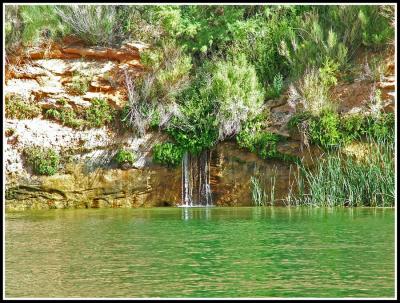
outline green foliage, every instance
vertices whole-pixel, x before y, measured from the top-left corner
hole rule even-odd
[[[123,149],[119,149],[114,157],[114,159],[119,166],[121,166],[124,164],[128,164],[133,165],[136,159],[136,154],[131,151]]]
[[[68,91],[73,94],[81,95],[85,94],[88,90],[90,85],[90,78],[80,73],[75,73],[72,78],[72,81],[68,87]]]
[[[311,139],[311,143],[318,145],[325,149],[334,149],[348,143],[368,137],[380,142],[394,142],[395,128],[395,118],[393,113],[381,113],[377,115],[366,115],[358,114],[348,115],[341,117],[335,112],[329,111],[324,111],[318,116],[314,116],[308,112],[302,112],[295,115],[288,121],[288,129],[295,129],[302,121],[307,121],[308,127],[306,135]]]
[[[261,159],[272,159],[281,160],[287,162],[296,162],[298,161],[297,157],[279,152],[277,148],[278,143],[284,140],[282,136],[272,133],[268,131],[264,130],[264,125],[263,115],[257,115],[254,119],[250,120],[244,124],[243,128],[236,137],[236,140],[239,146],[248,150],[253,153],[257,153]]]
[[[167,129],[167,131],[182,148],[194,154],[198,154],[203,150],[211,147],[218,141],[234,135],[240,130],[241,126],[248,117],[256,114],[260,110],[263,99],[263,93],[261,88],[258,83],[254,68],[248,64],[244,56],[239,56],[231,62],[216,60],[206,64],[193,82],[191,86],[182,93],[179,98],[179,103],[180,115],[175,117]]]
[[[154,145],[153,150],[153,160],[157,163],[174,167],[180,164],[183,156],[184,151],[183,150],[180,146],[173,143],[168,142],[166,143],[161,143]]]
[[[363,115],[359,114],[356,114],[347,116],[341,118],[340,127],[340,131],[341,131],[343,135],[342,136],[345,143],[348,143],[361,138],[361,136],[365,134],[365,118]]]
[[[128,103],[122,115],[122,121],[125,126],[137,131],[141,136],[149,127],[154,128],[155,124],[165,120],[165,114],[168,121],[168,115],[169,107],[175,104],[177,97],[189,85],[189,72],[192,66],[190,57],[182,53],[181,48],[170,42],[162,43],[161,48],[146,51],[141,55],[145,65],[147,65],[148,72],[137,78],[133,81],[128,74],[126,77],[126,85],[128,92]]]
[[[330,90],[330,86],[326,86],[333,78],[327,78],[326,75],[322,76],[321,72],[315,68],[306,71],[302,78],[297,82],[297,89],[292,85],[289,92],[289,101],[293,99],[296,101],[296,99],[300,99],[305,111],[309,111],[314,115],[318,115],[325,111],[332,111],[334,108],[334,103],[332,102],[329,90]]]
[[[5,34],[5,45],[6,53],[9,54],[16,50],[19,46],[21,42],[22,29],[23,25],[22,20],[20,13],[20,6],[16,5],[4,5],[5,13],[5,22],[4,26]]]
[[[97,98],[93,98],[91,102],[91,106],[86,110],[85,114],[85,118],[89,126],[94,127],[100,127],[112,121],[113,119],[114,112],[113,110],[106,100]]]
[[[267,90],[267,97],[271,98],[275,98],[279,97],[282,91],[283,87],[283,78],[281,74],[280,73],[276,75],[275,75],[273,79],[273,83],[271,87]]]
[[[384,114],[382,113],[377,117],[371,116],[367,116],[365,123],[366,125],[364,133],[370,136],[375,140],[379,142],[382,141],[394,142],[395,136],[395,117],[394,113],[388,113]]]
[[[113,5],[67,5],[63,6],[56,6],[55,10],[57,17],[61,20],[63,25],[70,29],[71,33],[80,38],[84,41],[91,45],[111,45],[120,43],[127,36],[122,27],[120,17],[124,15],[124,10],[125,8]]]
[[[21,96],[17,94],[7,94],[5,98],[5,114],[6,118],[15,119],[31,119],[39,116],[41,112],[41,108],[36,104],[25,99]]]
[[[63,106],[64,106],[68,104],[68,101],[66,99],[62,98],[59,99],[55,102],[59,104]]]
[[[339,70],[339,64],[335,63],[335,62],[328,58],[327,58],[323,64],[323,65],[319,70],[319,75],[322,83],[325,87],[329,88],[336,85],[337,83],[337,74]]]
[[[53,175],[57,172],[59,163],[59,156],[53,149],[34,146],[35,147],[24,148],[24,154],[27,160],[27,163],[32,166],[33,172],[39,175]]]
[[[19,12],[20,20],[15,21],[21,23],[21,38],[22,42],[25,46],[30,45],[39,45],[44,42],[48,42],[51,40],[56,40],[66,35],[70,32],[69,27],[62,23],[61,20],[56,13],[54,5],[21,5],[19,8]]]
[[[307,111],[303,111],[295,114],[289,120],[287,125],[289,130],[293,130],[297,128],[299,124],[310,119],[312,117],[312,113]]]
[[[80,129],[87,125],[86,121],[78,117],[76,113],[73,109],[68,107],[69,108],[53,109],[48,109],[45,113],[45,117],[54,120],[61,122],[64,125],[72,128],[79,129]]]
[[[158,111],[154,111],[151,116],[151,119],[149,125],[151,129],[156,129],[160,127],[160,122],[161,117],[160,116],[160,112]]]
[[[326,149],[336,148],[341,142],[342,137],[340,131],[339,132],[340,120],[339,116],[336,112],[328,111],[323,111],[319,117],[314,117],[309,121],[309,125],[308,134],[310,138],[312,143],[316,144]]]
[[[243,19],[244,7],[236,6],[182,6],[180,9],[180,25],[178,35],[179,40],[187,51],[193,53],[197,56],[210,54],[226,47],[234,39],[236,31],[240,30],[242,24],[239,20]]]
[[[283,40],[289,39],[297,25],[299,17],[304,11],[305,6],[283,6],[279,5],[275,6],[269,5],[264,6],[259,6],[249,7],[246,9],[254,8],[256,13],[252,14],[244,14],[245,18],[241,20],[235,20],[236,25],[234,33],[232,53],[243,52],[251,63],[255,66],[258,78],[263,85],[273,87],[273,80],[276,75],[281,74],[285,77],[289,75],[289,71],[292,67],[279,50],[279,46]]]
[[[314,168],[308,168],[301,165],[297,183],[298,189],[298,193],[296,199],[296,205],[323,206],[354,206],[393,207],[395,202],[395,176],[394,153],[394,144],[386,142],[376,142],[370,138],[368,141],[368,148],[363,159],[356,159],[352,157],[345,157],[338,151],[332,152],[317,160]],[[303,185],[304,183],[307,190],[305,192]]]

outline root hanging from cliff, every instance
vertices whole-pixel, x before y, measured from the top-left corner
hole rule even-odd
[[[182,206],[190,207],[193,206],[212,206],[212,195],[210,183],[210,168],[211,150],[205,150],[198,156],[185,153],[182,162]]]

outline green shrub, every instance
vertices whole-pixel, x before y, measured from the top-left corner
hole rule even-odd
[[[341,118],[340,125],[340,131],[342,132],[342,136],[344,143],[348,143],[353,141],[355,140],[359,140],[365,133],[365,116],[360,114],[355,114],[353,115],[345,116]]]
[[[60,120],[61,118],[61,114],[59,110],[55,109],[49,109],[45,111],[45,117],[56,120]]]
[[[302,78],[297,81],[297,88],[292,85],[289,90],[289,94],[288,103],[296,103],[300,101],[303,106],[304,110],[310,112],[316,116],[321,114],[321,112],[328,110],[333,111],[335,107],[331,99],[329,91],[330,87],[329,87],[324,84],[327,80],[322,80],[320,71],[315,68],[306,71]]]
[[[49,119],[58,121],[62,123],[64,125],[72,128],[79,129],[84,128],[82,127],[87,126],[87,122],[84,120],[80,118],[78,118],[76,112],[71,108],[64,108],[60,109],[48,109],[45,113],[45,117],[49,118]]]
[[[90,81],[89,77],[83,75],[79,73],[75,73],[72,78],[72,81],[68,87],[68,91],[72,94],[82,95],[86,93],[88,90],[90,85]]]
[[[68,101],[66,99],[62,98],[59,99],[55,102],[59,104],[63,106],[64,106],[68,104]]]
[[[16,94],[8,94],[5,98],[5,114],[6,118],[15,119],[31,119],[36,117],[41,114],[41,108],[36,104],[25,99],[21,96]]]
[[[5,30],[5,45],[6,55],[10,54],[16,50],[17,50],[20,45],[21,41],[22,29],[23,25],[22,20],[20,13],[20,6],[16,5],[4,5],[5,14],[4,12],[5,20],[4,28]]]
[[[112,121],[114,112],[111,107],[106,100],[97,98],[93,98],[91,102],[91,106],[86,110],[85,115],[86,122],[87,122],[89,126],[94,127],[100,127]]]
[[[128,164],[133,165],[136,159],[136,154],[128,150],[123,149],[119,149],[114,157],[114,159],[120,167],[124,164]]]
[[[167,142],[169,143],[161,143],[154,145],[153,150],[153,160],[154,162],[169,166],[174,167],[180,164],[181,163],[184,151],[181,147],[173,143]]]
[[[170,41],[166,41],[159,47],[145,51],[141,55],[141,60],[147,67],[147,72],[133,80],[128,74],[125,74],[125,80],[128,93],[128,103],[123,113],[122,118],[123,125],[136,131],[139,135],[143,135],[148,128],[154,128],[158,121],[164,120],[164,115],[168,115],[168,108],[176,102],[177,97],[189,84],[189,72],[192,67],[190,56],[183,53],[182,48]],[[159,115],[158,119],[155,115]]]
[[[377,116],[367,116],[365,123],[365,134],[371,137],[379,142],[382,141],[394,142],[395,136],[395,117],[394,113],[382,113]]]
[[[264,126],[263,115],[259,115],[253,119],[248,121],[243,127],[243,128],[236,137],[236,140],[239,146],[248,150],[253,153],[257,153],[260,158],[265,159],[272,159],[281,160],[287,162],[296,162],[299,160],[298,157],[282,153],[278,151],[277,146],[278,143],[284,140],[282,136],[272,133],[268,131],[264,130]]]
[[[271,87],[267,90],[267,98],[275,98],[279,97],[282,91],[283,87],[283,78],[281,74],[280,73],[276,75],[275,75],[273,79],[273,83]]]
[[[57,172],[59,163],[59,155],[53,149],[49,148],[45,148],[35,146],[24,149],[24,154],[27,160],[28,164],[32,166],[33,172],[39,175],[53,175]]]
[[[203,150],[211,147],[220,140],[233,136],[239,132],[243,123],[250,117],[257,114],[261,109],[264,94],[259,84],[254,68],[247,62],[245,57],[241,55],[231,61],[213,60],[205,64],[192,83],[178,98],[180,115],[172,119],[167,131],[182,148],[194,154],[198,154]]]
[[[340,120],[339,115],[335,112],[324,110],[319,117],[313,117],[309,122],[309,126],[308,133],[311,143],[319,145],[325,149],[329,149],[333,148],[338,147],[341,142],[342,137],[339,128],[340,124]]]

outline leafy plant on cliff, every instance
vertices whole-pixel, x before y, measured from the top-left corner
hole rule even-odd
[[[263,91],[259,84],[254,68],[249,64],[244,56],[239,56],[231,61],[219,60],[212,60],[205,64],[190,87],[183,92],[178,99],[179,113],[172,119],[167,131],[181,147],[191,153],[198,154],[203,150],[212,147],[216,142],[237,135],[246,119],[259,112],[263,101]]]
[[[265,130],[265,115],[258,115],[253,119],[249,120],[244,124],[243,128],[236,137],[236,141],[241,148],[247,149],[251,152],[258,154],[260,158],[265,159],[273,159],[282,160],[288,162],[294,162],[298,161],[297,157],[279,152],[277,148],[278,142],[283,141],[283,137]]]
[[[169,166],[174,167],[178,166],[181,163],[184,152],[182,148],[179,145],[169,142],[165,143],[161,143],[154,145],[153,150],[153,160],[154,162]]]
[[[149,127],[155,128],[155,122],[159,128],[165,128],[174,114],[175,103],[177,96],[189,85],[189,72],[192,67],[191,58],[183,53],[180,47],[171,42],[165,42],[158,48],[143,52],[142,57],[142,61],[146,67],[146,73],[134,79],[127,73],[125,75],[125,82],[128,93],[128,102],[123,111],[121,120],[125,126],[130,128],[142,136]]]
[[[90,78],[78,72],[75,72],[72,78],[71,82],[67,88],[70,93],[73,94],[81,95],[85,94],[88,90],[90,85]]]
[[[136,159],[136,154],[131,151],[124,149],[119,149],[116,154],[115,153],[114,159],[116,162],[120,167],[125,164],[133,165]]]
[[[39,175],[53,175],[57,172],[60,158],[57,152],[50,148],[38,147],[39,146],[29,147],[24,149],[24,154],[26,158],[28,164],[32,166],[33,172]]]
[[[85,115],[86,120],[89,126],[94,127],[100,127],[112,121],[114,116],[114,112],[113,110],[106,100],[98,98],[94,98],[91,102],[91,106],[86,110]]]
[[[80,129],[87,125],[86,121],[78,117],[76,113],[72,108],[68,107],[64,108],[54,109],[48,109],[45,113],[45,117],[50,119],[53,120],[59,121],[64,125],[72,128],[79,129]]]
[[[20,95],[16,94],[7,94],[5,97],[5,114],[6,118],[15,119],[31,119],[36,117],[41,114],[41,110],[40,106],[24,98]]]

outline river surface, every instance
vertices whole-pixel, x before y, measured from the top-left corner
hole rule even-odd
[[[394,265],[394,242],[395,214],[393,209],[333,209],[244,207],[240,208],[210,208],[97,209],[59,210],[6,213],[5,297],[132,297],[223,297],[227,298],[248,297],[394,297],[395,272]]]

